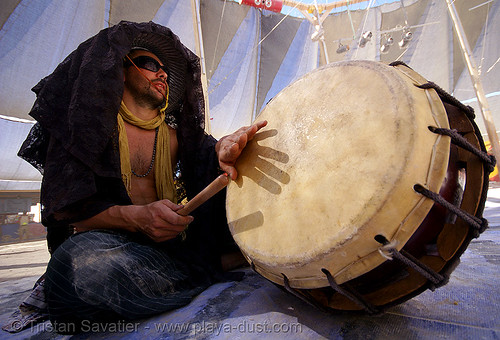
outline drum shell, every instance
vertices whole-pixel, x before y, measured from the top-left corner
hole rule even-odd
[[[233,237],[257,272],[274,282],[283,285],[283,274],[289,278],[291,287],[305,289],[325,287],[329,284],[321,269],[327,269],[339,284],[368,273],[386,260],[379,251],[380,245],[373,237],[383,235],[399,249],[403,247],[425,218],[433,205],[432,201],[416,193],[413,189],[414,184],[420,184],[432,191],[439,191],[447,172],[450,144],[449,138],[431,133],[427,126],[448,127],[448,121],[443,104],[434,90],[424,90],[416,87],[426,80],[409,69],[395,69],[378,62],[358,61],[331,64],[307,75],[285,89],[268,104],[258,119],[268,119],[268,127],[250,142],[236,166],[241,176],[228,187],[227,202],[228,220]],[[307,160],[310,164],[300,164],[301,158],[320,144],[309,143],[310,139],[329,139],[332,146],[344,143],[334,158],[329,160],[330,171],[321,172],[318,163],[328,158],[328,143],[321,144],[326,149]],[[339,102],[357,99],[361,104],[335,111],[332,119],[327,111]],[[368,126],[363,126],[362,107],[368,101],[377,107],[369,114]],[[360,177],[370,182],[368,192],[361,201],[365,184],[353,178],[351,172],[361,173]],[[325,100],[317,98],[321,91],[335,93],[337,98]],[[371,144],[392,154],[388,156],[378,150],[373,154],[365,153],[363,147],[374,150]],[[349,132],[361,134],[355,143],[345,142]],[[389,118],[377,120],[375,116],[384,114],[384,105],[389,105]],[[335,213],[349,215],[336,227]],[[285,207],[292,210],[293,219],[282,218]],[[324,187],[319,198],[314,196],[314,189],[308,190],[308,184],[312,188]],[[382,142],[373,142],[369,137],[377,133],[381,136]],[[388,95],[388,104],[377,98],[379,93]],[[324,193],[338,196],[325,203]],[[273,245],[284,241],[284,246],[278,246],[279,251],[273,253]],[[318,118],[308,116],[316,105]],[[370,164],[377,158],[383,159],[380,166]],[[362,78],[370,79],[368,84],[357,85]],[[374,87],[376,91],[365,96],[364,91]],[[312,135],[311,131],[322,131],[323,135]],[[290,194],[289,186],[300,187]],[[328,216],[318,223],[317,215]],[[347,189],[346,181],[351,181],[352,190]],[[301,229],[309,229],[315,235],[309,235]],[[299,106],[311,108],[301,113]],[[262,196],[262,192],[271,194],[268,199]],[[352,211],[348,212],[350,202],[354,202]],[[359,159],[349,156],[350,149]],[[266,161],[267,167],[255,165]],[[293,244],[294,233],[298,244]],[[376,188],[382,182],[383,190]],[[392,133],[398,137],[385,136]],[[299,154],[292,153],[294,147]],[[323,181],[319,185],[313,181]]]

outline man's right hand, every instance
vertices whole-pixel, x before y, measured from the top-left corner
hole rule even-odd
[[[102,212],[86,220],[75,223],[74,224],[78,232],[96,229],[120,229],[135,232],[141,232],[156,242],[162,242],[174,238],[182,232],[194,219],[192,216],[182,216],[176,213],[183,207],[168,200],[159,200],[146,205],[113,206]]]
[[[140,207],[142,208],[139,214],[134,218],[137,230],[145,234],[156,242],[162,242],[174,238],[186,228],[194,219],[192,216],[182,216],[176,213],[184,206],[175,204],[168,200],[161,200]]]

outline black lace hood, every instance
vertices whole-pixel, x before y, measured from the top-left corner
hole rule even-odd
[[[116,25],[103,30],[93,37],[85,41],[58,66],[53,73],[40,81],[32,90],[38,95],[30,114],[37,122],[18,154],[43,173],[49,135],[59,140],[65,149],[100,176],[115,177],[120,176],[119,164],[116,160],[111,142],[116,132],[116,118],[123,92],[123,59],[134,45],[147,45],[167,64],[171,65],[171,71],[169,75],[169,85],[171,89],[168,111],[171,120],[177,126],[181,160],[187,170],[190,162],[190,155],[199,142],[204,130],[204,102],[201,83],[199,58],[181,43],[179,39],[170,29],[154,23],[135,23],[123,21]],[[105,158],[111,159],[110,163],[101,161]]]

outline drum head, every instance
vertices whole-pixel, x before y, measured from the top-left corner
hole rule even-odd
[[[268,124],[248,145],[236,165],[239,174],[238,179],[230,183],[227,192],[227,217],[232,235],[242,251],[260,274],[277,283],[283,284],[282,273],[287,275],[293,288],[316,288],[329,285],[321,270],[327,267],[339,284],[369,271],[386,260],[379,252],[380,245],[373,237],[381,233],[400,250],[425,217],[433,203],[415,192],[412,187],[418,183],[433,191],[439,191],[448,165],[449,139],[429,132],[428,126],[449,127],[446,113],[437,95],[416,87],[416,75],[406,74],[382,63],[367,61],[334,63],[309,73],[280,92],[261,113],[257,120],[268,120]]]

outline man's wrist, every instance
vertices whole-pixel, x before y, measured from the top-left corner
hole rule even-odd
[[[139,216],[140,210],[144,207],[136,205],[130,205],[126,206],[115,206],[117,211],[114,211],[112,215],[117,215],[115,216],[111,216],[117,218],[117,223],[119,220],[120,227],[128,231],[135,232],[140,230],[140,226],[137,220],[138,214]]]

